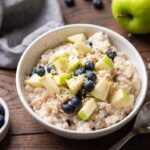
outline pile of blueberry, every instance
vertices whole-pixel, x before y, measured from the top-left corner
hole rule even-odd
[[[98,9],[102,9],[103,7],[103,5],[102,0],[92,0],[92,3],[95,8]],[[66,5],[69,7],[71,7],[75,6],[75,0],[64,0]],[[91,1],[91,0],[85,0],[87,1]]]
[[[78,92],[76,96],[74,96],[71,100],[70,99],[67,103],[63,104],[62,108],[65,113],[69,114],[74,113],[76,109],[78,109],[81,104],[82,98],[83,100],[86,96],[87,92],[91,92],[94,88],[95,86],[96,74],[94,71],[95,66],[93,62],[89,61],[86,62],[84,67],[80,67],[75,70],[74,72],[74,76],[79,76],[77,75],[85,74],[85,77],[88,79],[84,82],[83,87],[79,92]],[[116,56],[117,55],[115,51],[111,49],[107,51],[106,55],[113,60]]]
[[[0,128],[4,125],[5,121],[5,112],[3,107],[0,103]]]

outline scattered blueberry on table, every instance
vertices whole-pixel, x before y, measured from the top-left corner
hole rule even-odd
[[[5,112],[3,107],[0,103],[0,128],[4,125],[5,121]]]
[[[75,0],[64,0],[65,4],[69,7],[71,7],[75,5]]]

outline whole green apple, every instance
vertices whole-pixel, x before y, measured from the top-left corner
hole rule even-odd
[[[128,31],[128,32],[138,34],[150,33],[150,0],[113,0],[112,5],[112,13],[114,17],[120,25]]]

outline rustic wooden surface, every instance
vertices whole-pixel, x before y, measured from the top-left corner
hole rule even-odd
[[[0,96],[4,98],[8,105],[10,110],[11,124],[10,130],[8,135],[2,143],[0,143],[0,150],[42,150],[40,149],[47,150],[89,150],[93,149],[106,150],[110,146],[121,138],[132,128],[133,120],[127,125],[118,131],[105,137],[94,140],[86,141],[87,140],[82,141],[72,140],[62,138],[48,132],[43,128],[35,121],[32,118],[25,110],[21,104],[17,95],[15,84],[15,71],[9,70],[0,69]],[[148,65],[150,58],[150,35],[135,36],[128,37],[128,33],[124,30],[113,20],[110,9],[111,5],[111,0],[103,0],[104,4],[104,10],[95,10],[91,4],[82,0],[76,0],[76,6],[72,8],[67,8],[64,4],[64,0],[59,0],[61,6],[64,19],[67,24],[76,23],[90,23],[104,26],[109,28],[119,33],[129,40],[130,40],[133,45],[138,49],[144,60],[147,67],[148,74],[149,74]],[[141,135],[137,136],[128,142],[122,149],[125,150],[135,149],[136,150],[142,150],[140,149],[146,150],[150,149],[150,134],[145,135]],[[147,91],[146,101],[148,101],[150,97],[150,90]]]

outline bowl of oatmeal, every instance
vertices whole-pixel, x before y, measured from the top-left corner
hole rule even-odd
[[[47,32],[36,39],[28,46],[21,58],[17,68],[16,81],[17,91],[21,101],[26,110],[31,114],[31,116],[50,131],[58,135],[69,138],[78,139],[90,139],[100,137],[116,131],[132,119],[141,107],[144,100],[147,89],[147,75],[144,63],[141,57],[137,51],[125,38],[111,30],[100,26],[85,24],[75,24],[61,27]]]

